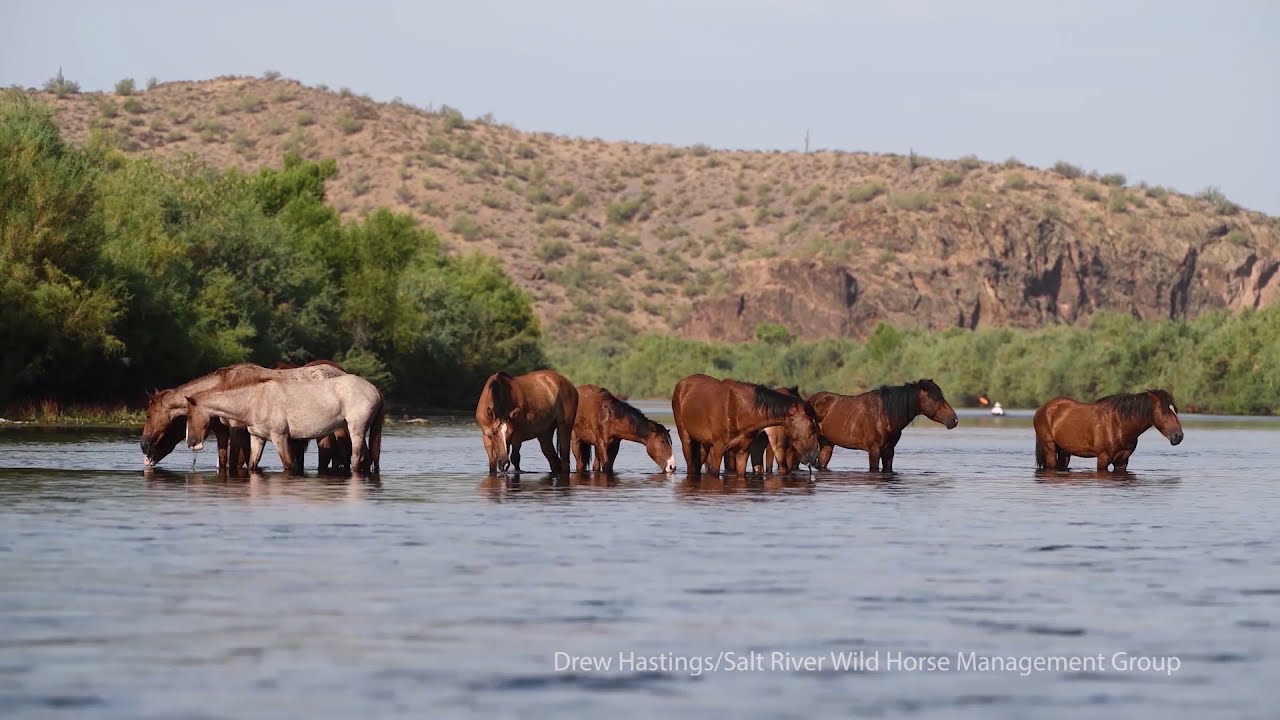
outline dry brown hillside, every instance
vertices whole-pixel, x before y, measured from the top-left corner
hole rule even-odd
[[[166,83],[136,94],[44,94],[70,138],[83,141],[94,128],[114,134],[121,149],[173,158],[191,154],[216,166],[277,166],[288,150],[310,158],[337,158],[341,174],[330,186],[330,201],[347,216],[383,206],[414,214],[455,249],[495,255],[531,294],[552,338],[632,328],[736,340],[749,337],[760,322],[781,322],[806,337],[864,333],[880,320],[931,327],[1077,322],[1104,308],[1151,318],[1191,316],[1211,308],[1244,309],[1276,302],[1280,220],[1239,209],[1215,192],[1192,198],[1153,187],[1130,187],[1123,176],[1090,176],[1063,164],[1057,172],[1004,163],[837,152],[742,152],[604,141],[525,132],[464,116],[448,108],[433,112],[277,79],[223,78],[208,81]]]

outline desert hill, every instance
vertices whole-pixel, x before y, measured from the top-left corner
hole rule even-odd
[[[864,334],[879,321],[922,327],[1033,326],[1085,320],[1099,310],[1116,310],[1145,318],[1192,317],[1210,309],[1270,306],[1280,295],[1280,219],[1241,209],[1213,190],[1190,197],[1060,163],[1049,171],[1019,163],[839,152],[749,152],[615,142],[524,132],[445,107],[426,110],[283,80],[239,77],[159,84],[142,92],[35,94],[53,107],[67,137],[80,142],[99,132],[127,152],[177,159],[189,156],[222,168],[279,165],[285,152],[339,161],[340,174],[330,185],[329,199],[344,215],[357,216],[381,205],[415,215],[454,249],[497,256],[517,282],[531,293],[549,334],[555,341],[635,328],[713,339],[746,339],[763,323],[781,323],[803,338]]]

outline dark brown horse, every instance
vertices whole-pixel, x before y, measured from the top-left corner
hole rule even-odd
[[[252,363],[242,363],[224,367],[174,388],[148,394],[148,405],[140,445],[144,455],[144,466],[154,466],[186,438],[186,396],[215,389],[227,389],[267,379],[298,380],[315,380],[344,374],[340,368],[326,361],[318,361],[306,367],[286,370],[268,369]],[[208,428],[217,439],[218,469],[236,469],[248,466],[250,445],[248,433],[244,428],[215,418]]]
[[[1098,472],[1108,471],[1110,465],[1117,472],[1126,472],[1129,459],[1136,448],[1138,437],[1153,425],[1176,447],[1184,438],[1183,432],[1172,395],[1163,389],[1150,389],[1140,393],[1109,395],[1089,404],[1060,396],[1049,400],[1036,411],[1033,422],[1036,435],[1036,463],[1039,468],[1068,470],[1071,455],[1096,458]]]
[[[799,454],[800,462],[811,465],[817,453],[817,419],[804,401],[760,385],[696,374],[677,382],[672,398],[673,413],[687,463],[687,472],[692,476],[700,476],[704,462],[712,473],[732,454],[731,466],[739,477],[745,474],[748,449],[758,433],[768,427],[783,426]]]
[[[756,436],[748,450],[748,454],[753,472],[772,473],[776,461],[779,473],[788,474],[799,465],[799,456],[791,444],[785,428],[778,426],[767,428]],[[780,393],[801,398],[798,386],[774,388]]]
[[[626,440],[643,444],[648,454],[661,470],[667,473],[676,471],[670,432],[666,427],[649,419],[633,406],[621,400],[604,388],[589,384],[578,386],[578,408],[573,430],[573,452],[579,473],[587,472],[589,461],[593,470],[612,474],[621,441]],[[596,455],[592,461],[592,449]]]
[[[482,437],[488,457],[490,473],[506,472],[509,468],[520,474],[520,447],[525,440],[537,438],[553,474],[569,474],[571,437],[578,410],[578,393],[572,383],[559,373],[549,370],[541,370],[515,377],[501,371],[489,377],[483,389],[476,408],[475,418],[482,431]]]
[[[951,429],[959,423],[954,410],[946,401],[939,386],[930,378],[917,381],[898,386],[886,386],[854,396],[823,392],[816,393],[808,399],[820,419],[821,445],[818,467],[827,468],[835,445],[869,452],[869,470],[892,472],[895,449],[903,430],[920,414]]]

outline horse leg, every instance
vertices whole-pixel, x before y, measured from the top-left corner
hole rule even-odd
[[[604,472],[609,475],[614,474],[614,464],[620,450],[621,440],[616,438],[610,441],[607,448],[606,458],[604,462]]]
[[[869,470],[872,472],[878,472],[880,469],[880,463],[881,455],[879,447],[873,447],[868,450],[869,466]]]
[[[218,462],[218,466],[219,470],[226,469],[228,465],[231,436],[230,430],[225,423],[218,421],[210,422],[210,429],[214,434],[216,439]]]
[[[248,463],[248,469],[255,472],[259,471],[261,457],[264,451],[266,440],[255,435],[250,435],[250,443]]]
[[[520,460],[520,451],[522,442],[517,442],[511,441],[509,445],[508,455],[512,473],[517,474],[521,472],[519,464]]]
[[[1113,459],[1112,465],[1115,473],[1126,473],[1129,459],[1129,453],[1122,452]]]
[[[590,461],[591,453],[591,444],[582,441],[576,434],[572,438],[572,449],[576,468],[578,473],[586,473],[588,469],[587,465]]]
[[[308,443],[308,439],[304,438],[298,439],[289,439],[290,454],[293,461],[292,471],[296,474],[300,475],[304,474],[304,467],[305,463],[304,459],[305,453]]]
[[[725,460],[725,455],[723,447],[718,444],[712,444],[707,453],[707,464],[712,474],[716,474],[720,469]]]
[[[601,437],[594,446],[593,449],[594,460],[593,465],[593,470],[597,472],[610,472],[609,457],[609,445],[611,444]]]
[[[569,418],[566,420],[562,419],[557,425],[556,430],[556,448],[558,452],[561,471],[567,478],[570,469],[571,440],[574,418]]]
[[[1111,457],[1105,454],[1099,454],[1097,457],[1097,472],[1107,472],[1112,461]]]
[[[827,469],[834,450],[834,444],[826,441],[825,438],[820,438],[820,448],[816,464],[819,469]]]
[[[276,434],[271,437],[272,442],[276,448],[282,465],[283,471],[287,474],[294,474],[294,465],[292,453],[292,439],[283,434]]]
[[[347,426],[352,448],[351,458],[348,469],[353,476],[369,470],[365,466],[368,459],[369,448],[365,441],[366,431],[370,428],[362,421],[353,422],[349,420]]]
[[[1057,470],[1064,471],[1068,470],[1071,458],[1071,454],[1060,449],[1056,450],[1055,467]]]
[[[324,473],[328,471],[335,458],[337,440],[336,435],[330,434],[316,440],[317,454],[317,473]]]
[[[686,461],[687,474],[694,477],[700,476],[702,471],[700,454],[698,445],[683,428],[677,428],[683,453]]]
[[[538,441],[543,452],[549,463],[551,473],[558,474],[561,472],[560,460],[553,442],[553,431],[549,429],[542,434],[538,436]]]
[[[881,458],[882,468],[884,472],[893,472],[893,461],[895,450],[895,446],[887,446],[881,450]]]
[[[492,440],[489,435],[482,432],[482,439],[488,459],[489,471],[489,475],[495,475],[497,470],[496,459],[496,452]]]

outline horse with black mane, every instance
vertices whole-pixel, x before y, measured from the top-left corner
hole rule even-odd
[[[896,386],[885,386],[854,396],[825,392],[817,392],[808,399],[820,419],[820,450],[817,467],[827,468],[835,446],[868,451],[870,471],[892,472],[895,449],[903,431],[917,416],[922,415],[951,429],[959,423],[956,413],[945,399],[939,386],[930,378]]]
[[[645,445],[647,453],[663,472],[672,473],[675,467],[670,431],[664,426],[651,420],[635,407],[621,400],[605,388],[589,384],[577,386],[578,408],[573,430],[572,448],[579,474],[587,472],[589,462],[593,470],[612,474],[621,441],[626,440]],[[596,456],[592,460],[593,448]]]
[[[1108,395],[1092,403],[1082,403],[1061,395],[1050,400],[1036,411],[1033,421],[1036,437],[1035,453],[1037,466],[1045,469],[1068,470],[1071,456],[1097,458],[1097,472],[1104,472],[1111,468],[1116,472],[1125,472],[1140,435],[1154,425],[1175,447],[1183,440],[1184,436],[1172,394],[1163,389],[1149,389],[1140,393]]]
[[[739,477],[745,474],[748,449],[758,433],[769,427],[780,426],[784,427],[803,464],[812,464],[817,454],[817,418],[810,407],[800,398],[783,394],[762,385],[695,374],[678,381],[672,396],[673,414],[687,462],[687,472],[692,476],[701,476],[704,462],[713,473],[732,457],[732,466]]]
[[[785,428],[777,426],[767,428],[756,436],[748,450],[748,455],[753,472],[772,473],[776,461],[779,473],[788,474],[799,465],[799,456],[791,444]],[[798,386],[774,388],[777,392],[798,398],[802,397]]]

